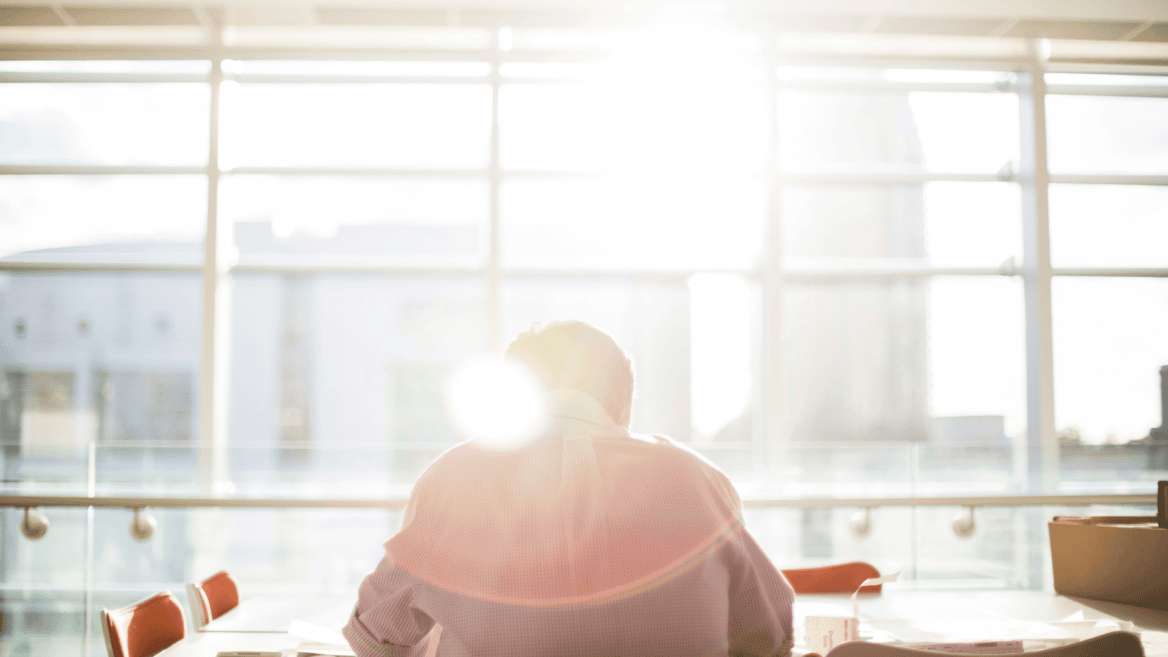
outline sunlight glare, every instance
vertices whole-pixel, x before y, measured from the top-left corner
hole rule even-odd
[[[546,418],[546,396],[535,375],[520,365],[495,358],[479,357],[466,363],[455,372],[450,385],[449,398],[452,415],[459,428],[475,437],[475,442],[492,449],[513,449],[525,445],[536,437]]]

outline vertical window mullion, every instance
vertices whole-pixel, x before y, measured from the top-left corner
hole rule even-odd
[[[208,201],[202,272],[203,288],[198,403],[199,473],[200,485],[204,493],[218,494],[223,492],[227,482],[226,461],[226,442],[228,393],[227,388],[230,363],[230,262],[227,255],[233,242],[230,222],[219,222],[217,202],[220,174],[218,153],[219,149],[221,94],[223,73],[221,52],[217,52],[212,61],[208,160],[206,170]],[[222,25],[216,25],[212,31],[212,43],[217,46],[222,44]]]

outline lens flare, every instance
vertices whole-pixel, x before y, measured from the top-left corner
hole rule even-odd
[[[475,442],[492,449],[513,449],[526,444],[535,438],[546,420],[546,394],[535,375],[520,365],[495,358],[476,358],[464,364],[453,376],[449,391],[450,408],[455,421],[461,429],[475,437]]]

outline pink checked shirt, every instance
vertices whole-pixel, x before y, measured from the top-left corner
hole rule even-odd
[[[539,440],[518,449],[495,452],[468,441],[440,457],[416,482],[400,532],[386,543],[385,559],[362,583],[356,607],[344,633],[357,655],[546,657],[657,656],[785,656],[790,652],[793,590],[743,526],[740,500],[726,476],[698,455],[665,438],[634,436],[614,424],[597,401],[575,391],[552,391],[555,402],[551,425]]]

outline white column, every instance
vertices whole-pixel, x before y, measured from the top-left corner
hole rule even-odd
[[[218,58],[212,61],[209,156],[206,172],[208,187],[207,223],[204,248],[201,349],[198,402],[198,428],[200,481],[204,494],[218,495],[228,492],[226,448],[228,389],[230,358],[230,328],[231,282],[228,274],[234,247],[230,222],[220,222],[217,211],[220,171],[218,157],[221,85],[223,77],[222,60]],[[214,31],[214,40],[217,46],[222,42],[222,28],[218,25]]]
[[[499,247],[500,205],[499,200],[501,182],[499,112],[499,99],[502,80],[500,71],[501,57],[500,41],[502,37],[501,30],[494,34],[490,53],[491,73],[490,81],[491,87],[490,157],[489,170],[490,204],[488,243],[488,258],[486,266],[486,307],[487,339],[486,348],[489,353],[501,353],[504,347],[502,334],[501,281]]]
[[[765,485],[776,470],[776,462],[786,443],[783,412],[783,372],[781,330],[784,274],[782,256],[781,195],[780,158],[781,134],[778,124],[778,110],[777,57],[772,43],[768,42],[766,57],[766,85],[769,131],[767,216],[761,284],[762,296],[761,377],[757,380],[761,391],[761,422],[755,421],[754,441],[755,475],[759,484]]]
[[[1023,247],[1023,273],[1025,301],[1027,401],[1027,469],[1029,490],[1033,493],[1055,493],[1058,481],[1058,446],[1055,426],[1054,401],[1051,289],[1052,270],[1050,260],[1048,191],[1049,175],[1047,163],[1044,64],[1041,41],[1031,41],[1032,60],[1028,69],[1019,75],[1021,162],[1019,178],[1022,193]]]

